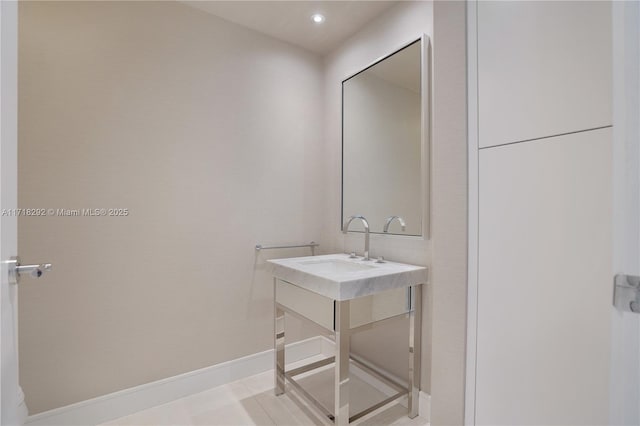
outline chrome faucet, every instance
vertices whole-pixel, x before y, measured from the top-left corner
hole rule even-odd
[[[401,226],[402,231],[405,231],[406,227],[406,224],[403,218],[399,216],[391,216],[386,219],[386,222],[383,228],[383,232],[387,234],[390,224],[394,221],[392,220],[397,219]]]
[[[361,215],[353,215],[355,216],[350,216],[343,226],[343,234],[347,234],[349,226],[354,219],[360,219],[364,225],[365,233],[365,241],[364,256],[363,261],[370,261],[369,254],[369,224],[365,217]]]

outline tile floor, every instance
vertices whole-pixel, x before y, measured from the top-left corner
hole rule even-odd
[[[276,397],[273,392],[273,371],[268,371],[196,394],[105,423],[101,426],[182,426],[201,425],[214,426],[285,425],[290,426],[331,424],[316,416],[288,387],[285,395]],[[406,406],[396,403],[357,420],[356,425],[403,425],[420,426],[428,424],[425,418],[408,419]],[[304,375],[297,376],[299,382],[326,406],[331,406],[333,371],[329,366]],[[385,395],[352,375],[352,403],[354,413],[382,399]],[[317,360],[310,358],[305,363]],[[292,364],[287,369],[297,366]]]

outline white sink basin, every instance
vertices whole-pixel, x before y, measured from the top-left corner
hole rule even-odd
[[[387,290],[427,283],[427,271],[425,267],[392,262],[377,263],[373,260],[351,259],[345,254],[333,254],[329,255],[268,260],[273,266],[273,273],[274,277],[330,298],[337,300],[346,300],[373,294]]]

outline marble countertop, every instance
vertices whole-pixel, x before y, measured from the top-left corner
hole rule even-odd
[[[427,267],[417,266],[387,261],[378,264],[374,260],[364,261],[360,258],[351,260],[347,254],[331,254],[326,255],[267,260],[272,264],[274,277],[288,282],[335,300],[346,300],[369,295],[393,289],[427,283]]]

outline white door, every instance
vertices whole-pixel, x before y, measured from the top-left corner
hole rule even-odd
[[[1,138],[0,151],[0,211],[5,211],[17,208],[17,2],[1,1],[0,6],[0,56],[1,60],[0,75],[0,134]],[[9,214],[3,214],[0,221],[0,258],[2,266],[0,277],[0,298],[1,324],[0,341],[1,355],[0,421],[2,425],[20,424],[22,398],[18,380],[17,333],[17,286],[10,284],[8,278],[8,260],[17,254],[17,216]]]
[[[0,320],[0,425],[19,425],[23,423],[28,413],[22,390],[19,384],[17,304],[18,292],[17,280],[22,270],[22,275],[39,276],[51,266],[37,265],[22,265],[18,269],[17,224],[17,147],[18,101],[17,97],[18,75],[18,8],[16,1],[0,1],[0,168]],[[22,280],[29,285],[29,279]]]
[[[613,2],[613,71],[614,126],[613,131],[613,216],[613,273],[640,276],[640,2]],[[613,310],[612,321],[611,385],[610,398],[610,424],[623,425],[640,425],[640,314],[629,312],[629,303],[638,296],[638,291],[618,287],[617,308]]]

